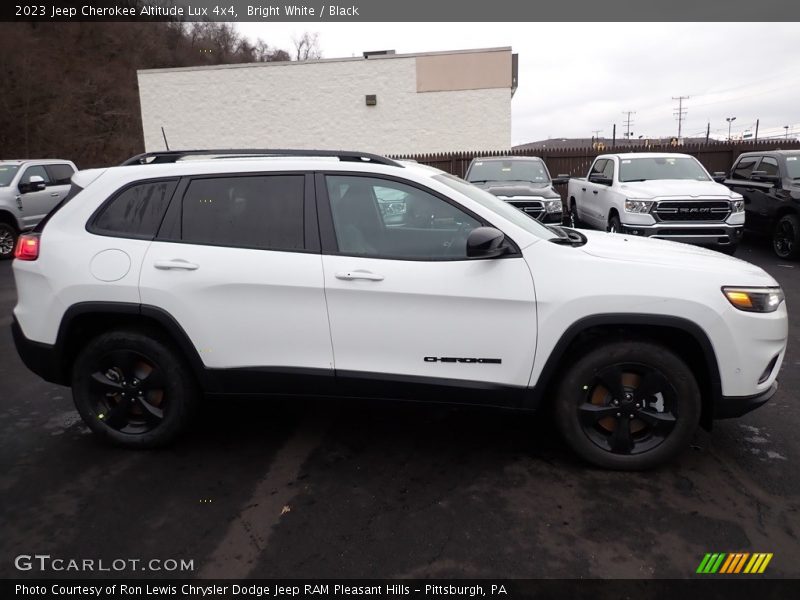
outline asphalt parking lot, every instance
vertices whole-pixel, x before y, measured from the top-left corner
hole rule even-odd
[[[800,578],[800,317],[791,318],[789,348],[780,378],[781,389],[768,405],[738,420],[717,422],[712,434],[699,430],[690,449],[668,468],[641,474],[604,472],[582,464],[564,446],[546,419],[487,410],[314,401],[234,402],[207,406],[190,434],[170,449],[147,452],[124,451],[99,444],[81,423],[71,403],[70,390],[45,383],[24,368],[13,347],[9,328],[15,293],[10,262],[0,262],[0,532],[0,576],[42,576],[14,569],[14,558],[21,554],[46,554],[67,559],[193,559],[194,571],[177,575],[208,577],[364,577],[619,578],[690,577],[706,552],[774,552],[765,576]],[[737,256],[762,266],[783,285],[791,311],[800,305],[800,263],[781,263],[762,241],[747,240]],[[177,573],[123,571],[116,575],[161,576]],[[44,576],[93,576],[89,573],[49,573]]]

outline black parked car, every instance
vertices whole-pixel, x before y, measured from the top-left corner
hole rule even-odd
[[[724,184],[744,197],[746,216],[745,229],[770,235],[775,253],[782,259],[800,259],[800,150],[776,150],[761,152],[751,152],[740,155]]]
[[[544,161],[537,157],[508,156],[510,157],[494,157],[476,158],[472,160],[465,176],[466,180],[511,204],[533,218],[545,223],[561,223],[563,211],[561,197],[552,185],[567,183],[570,175],[560,175],[556,178],[552,179]]]

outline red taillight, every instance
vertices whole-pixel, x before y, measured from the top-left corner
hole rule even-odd
[[[37,259],[39,255],[40,242],[40,238],[39,234],[25,234],[19,236],[15,250],[14,258],[21,260],[32,261]]]

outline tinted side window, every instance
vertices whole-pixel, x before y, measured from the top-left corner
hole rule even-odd
[[[764,157],[761,162],[758,168],[759,171],[763,171],[769,176],[775,176],[779,175],[779,168],[776,159],[769,157]]]
[[[758,157],[746,157],[739,160],[733,171],[733,178],[738,179],[749,179],[752,172],[758,160]]]
[[[603,176],[609,179],[613,179],[614,173],[614,160],[607,160],[603,170]]]
[[[20,180],[20,183],[30,183],[30,178],[33,176],[40,176],[44,181],[47,185],[51,185],[50,177],[44,167],[45,166],[38,165],[27,168]]]
[[[47,165],[46,167],[53,185],[70,185],[70,180],[74,172],[73,168],[71,166],[64,164],[55,164],[53,165]]]
[[[154,181],[137,184],[125,189],[104,206],[93,222],[91,231],[100,233],[134,237],[151,238],[155,235],[177,183],[174,179],[170,181]]]
[[[592,167],[590,174],[603,174],[606,165],[609,161],[606,159],[596,160]]]
[[[338,249],[343,254],[391,259],[442,260],[466,259],[466,239],[471,230],[482,225],[479,221],[442,199],[419,188],[390,180],[368,177],[330,175],[326,179]]]
[[[304,175],[273,175],[268,176],[243,176],[197,179],[191,182],[184,197],[182,207],[182,240],[190,243],[274,250],[304,250]]]

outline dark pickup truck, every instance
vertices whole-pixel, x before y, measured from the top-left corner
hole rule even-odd
[[[773,249],[776,255],[783,259],[800,259],[800,150],[776,150],[745,153],[739,156],[724,184],[732,190],[742,195],[744,199],[746,216],[745,225],[746,230],[771,236]]]
[[[529,216],[544,223],[561,223],[563,212],[561,197],[552,185],[567,183],[570,175],[560,175],[553,180],[542,158],[534,157],[508,156],[507,157],[494,157],[476,158],[471,161],[465,176],[466,180],[491,193],[522,211]]]

